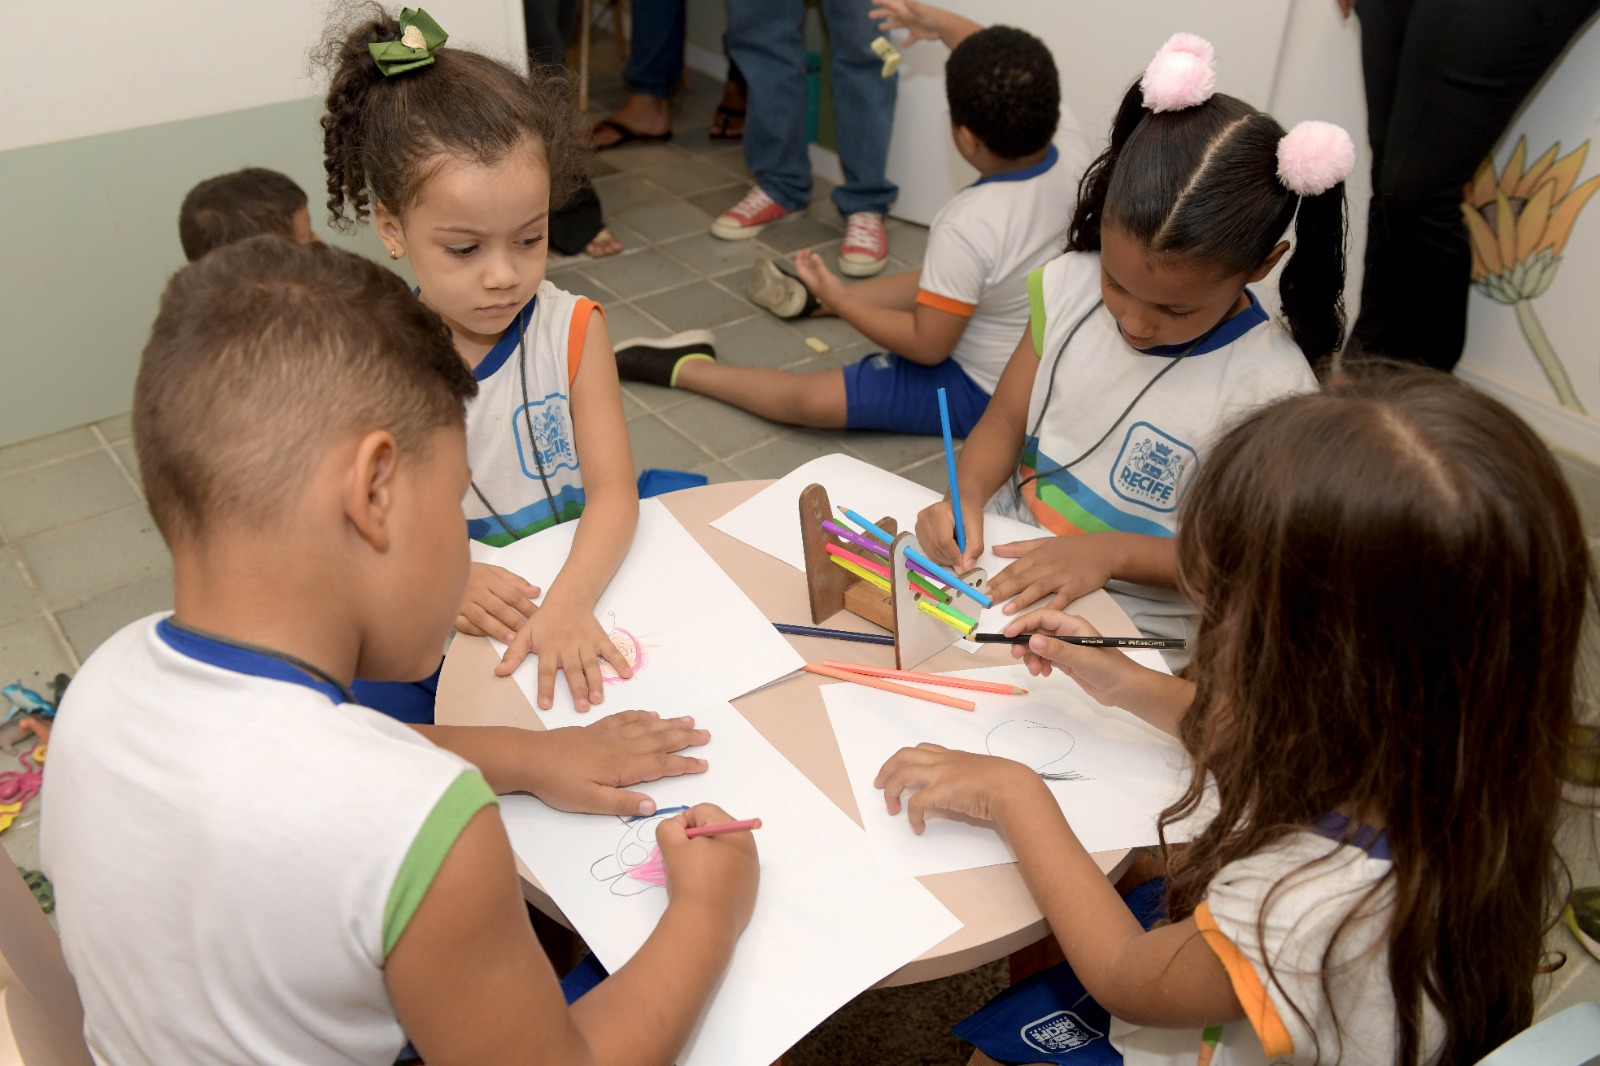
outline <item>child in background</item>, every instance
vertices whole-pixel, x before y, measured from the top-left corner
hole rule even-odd
[[[302,243],[320,240],[312,231],[306,194],[291,178],[271,169],[252,167],[204,180],[187,193],[180,208],[179,237],[187,260],[192,262],[218,246],[261,234],[282,234]]]
[[[973,1063],[1395,1063],[1473,1063],[1532,1022],[1543,939],[1560,904],[1555,832],[1578,731],[1579,640],[1597,591],[1580,515],[1556,461],[1532,431],[1500,403],[1438,372],[1389,368],[1317,394],[1292,397],[1249,415],[1214,444],[1183,504],[1176,549],[1181,583],[1204,612],[1188,681],[1138,667],[1119,652],[1069,646],[1042,634],[1092,634],[1084,620],[1045,609],[1012,621],[1006,633],[1036,633],[1024,652],[1032,673],[1063,669],[1100,702],[1123,707],[1179,737],[1193,762],[1187,792],[1161,816],[1162,831],[1214,804],[1216,812],[1185,847],[1165,852],[1168,875],[1122,899],[1086,853],[1038,776],[1017,763],[924,745],[895,754],[879,774],[891,812],[905,804],[918,831],[933,810],[995,821],[1017,852],[1020,869],[1068,961],[1011,989],[956,1029],[981,1049]]]
[[[428,1062],[671,1063],[718,980],[752,908],[758,869],[750,833],[688,841],[684,826],[725,820],[719,809],[701,805],[657,830],[672,892],[661,925],[629,964],[569,1011],[527,918],[494,792],[529,791],[564,809],[642,813],[641,797],[600,786],[594,771],[708,739],[689,722],[630,712],[567,730],[408,727],[354,702],[351,679],[405,677],[431,668],[459,606],[469,560],[460,500],[468,480],[462,407],[477,389],[442,322],[387,269],[349,254],[263,236],[214,251],[170,281],[136,381],[133,431],[150,510],[174,555],[176,614],[138,620],[101,645],[74,680],[53,733],[41,854],[56,888],[63,947],[85,1007],[85,1037],[100,1063],[393,1063],[409,1036]],[[673,773],[704,768],[700,761],[667,755]],[[643,1013],[652,1025],[617,1025]]]
[[[961,453],[957,474],[961,497],[1042,526],[1057,537],[998,546],[996,553],[1022,557],[993,578],[988,592],[998,599],[1014,596],[1013,611],[1053,593],[1055,608],[1107,583],[1142,632],[1152,637],[1187,638],[1195,610],[1175,594],[1171,539],[1177,509],[1212,441],[1228,422],[1253,406],[1316,387],[1311,365],[1336,351],[1343,335],[1344,185],[1355,158],[1348,134],[1326,123],[1303,123],[1287,134],[1272,117],[1232,97],[1216,94],[1211,45],[1181,33],[1168,42],[1124,98],[1107,149],[1086,173],[1064,254],[1028,277],[1032,317],[985,414]],[[984,548],[980,507],[965,509],[966,554],[957,550],[949,499],[920,513],[918,538],[933,557],[970,568]],[[1270,319],[1246,285],[1263,279],[1287,253],[1279,287],[1287,330]],[[1282,239],[1293,221],[1295,249]]]
[[[538,704],[551,707],[555,674],[564,671],[577,711],[602,702],[601,659],[626,679],[632,668],[593,615],[594,604],[627,552],[637,520],[638,496],[616,368],[600,305],[556,288],[545,277],[550,206],[565,202],[584,172],[566,80],[558,68],[535,67],[528,77],[472,51],[443,47],[447,34],[424,12],[411,10],[398,22],[373,4],[352,27],[331,27],[319,55],[331,75],[323,122],[330,219],[344,229],[371,216],[391,258],[409,258],[422,302],[440,314],[481,389],[467,412],[467,436],[472,478],[464,503],[471,538],[498,547],[560,522],[579,522],[571,554],[537,608],[538,587],[500,567],[474,563],[457,622],[459,632],[493,637],[510,645],[496,673],[510,674],[529,653],[539,656]]]
[[[1049,260],[1089,153],[1086,139],[1070,128],[1060,150],[1052,142],[1061,119],[1057,68],[1044,42],[1021,30],[1002,26],[980,29],[977,24],[938,8],[922,8],[918,15],[952,50],[944,72],[954,143],[980,177],[943,207],[932,222],[923,268],[844,285],[813,251],[799,251],[792,275],[770,260],[755,263],[746,286],[751,301],[786,319],[814,313],[838,315],[885,350],[846,367],[803,374],[716,362],[707,334],[700,332],[655,340],[638,339],[618,346],[618,365],[624,379],[698,392],[775,421],[824,428],[843,427],[938,435],[942,431],[936,389],[946,387],[953,433],[964,438],[981,416],[1028,316],[1027,275]],[[873,15],[890,18],[890,8],[878,8]]]

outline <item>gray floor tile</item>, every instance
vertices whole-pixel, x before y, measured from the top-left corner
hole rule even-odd
[[[637,337],[652,337],[665,336],[673,331],[658,323],[630,304],[620,304],[610,305],[605,308],[608,334],[615,348],[621,342]]]
[[[748,184],[741,184],[722,188],[685,197],[687,201],[701,208],[710,217],[714,218],[738,203],[748,191]]]
[[[737,270],[740,274],[736,288],[742,292],[743,276],[755,261],[774,257],[774,253],[759,241],[726,241],[711,235],[703,225],[695,234],[658,246],[661,250],[683,261],[699,272],[708,276],[725,274]]]
[[[33,589],[29,585],[18,566],[16,559],[9,550],[0,550],[0,625],[37,615],[39,608]]]
[[[719,484],[729,482],[747,480],[744,476],[724,462],[717,461],[695,468],[694,472],[707,476],[710,484]]]
[[[651,169],[648,173],[649,179],[655,184],[677,196],[687,196],[736,184],[738,179],[721,166],[703,158],[690,156]]]
[[[888,229],[890,255],[903,261],[920,263],[925,256],[928,231],[925,227],[913,224],[901,224]]]
[[[0,473],[20,470],[88,451],[98,446],[99,442],[88,427],[79,427],[66,431],[25,441],[0,449]]]
[[[1572,969],[1570,976],[1558,971],[1553,982],[1553,992],[1539,1006],[1535,1019],[1542,1019],[1580,1002],[1600,1002],[1600,967],[1566,931],[1564,925],[1561,929],[1569,946],[1558,949],[1567,951],[1568,961],[1563,970]]]
[[[650,468],[663,468],[679,470],[689,470],[708,461],[712,457],[680,433],[671,428],[654,414],[635,418],[628,426],[636,472]]]
[[[905,469],[899,470],[900,475],[918,484],[943,494],[948,488],[947,468],[943,455],[941,454]]]
[[[712,160],[723,154],[742,155],[742,142],[715,140],[710,137],[709,121],[696,123],[695,116],[683,116],[682,120],[686,123],[684,128],[678,128],[679,118],[675,118],[673,144],[698,158]]]
[[[101,594],[79,605],[58,612],[58,620],[79,658],[84,659],[108,637],[129,623],[153,613],[172,609],[173,603],[172,575],[170,571],[161,571]]]
[[[718,329],[716,333],[719,358],[733,365],[785,369],[812,358],[816,355],[805,343],[799,330],[768,314],[762,313],[752,318]]]
[[[673,289],[636,299],[635,304],[676,331],[691,329],[712,329],[757,314],[757,309],[741,298],[732,295],[709,280],[700,280]]]
[[[550,277],[552,283],[567,291],[596,301],[605,305],[624,299],[613,290],[589,277],[579,269],[566,269]],[[586,259],[586,264],[595,261]]]
[[[745,155],[742,150],[737,152],[727,152],[707,157],[718,166],[727,172],[733,180],[748,188],[756,183],[755,177],[747,164]]]
[[[1591,536],[1600,535],[1600,469],[1582,459],[1568,453],[1558,452],[1557,458],[1578,503],[1582,514],[1586,532]]]
[[[0,478],[0,524],[9,540],[16,540],[138,502],[138,497],[107,454],[102,449],[76,458]]]
[[[170,555],[146,509],[140,504],[16,543],[16,550],[29,569],[46,603],[54,609],[65,606],[102,591],[124,585],[171,568]]]
[[[130,475],[137,481],[140,473],[137,460],[137,456],[131,440],[120,442],[113,446],[115,451],[126,467]]]
[[[610,176],[621,172],[618,168],[607,162],[603,156],[597,155],[591,157],[589,164],[589,174],[591,179],[597,179]]]
[[[635,418],[648,413],[648,409],[624,388],[621,395],[621,399],[625,417],[630,421]]]
[[[670,143],[646,143],[608,150],[602,153],[607,162],[622,171],[647,174],[657,167],[665,166],[691,157]]]
[[[680,285],[685,279],[684,266],[650,247],[629,253],[593,262],[582,269],[584,274],[615,291],[625,299],[635,300],[641,295]]]
[[[108,442],[116,442],[131,437],[131,414],[127,413],[96,423]]]
[[[769,225],[760,236],[761,241],[778,252],[788,254],[803,248],[813,247],[840,239],[839,231],[811,217],[802,217]]]
[[[806,335],[818,337],[832,348],[840,350],[871,343],[853,327],[843,320],[835,317],[816,317],[796,321],[794,326]]]
[[[706,230],[712,218],[695,205],[676,199],[664,199],[659,201],[635,206],[617,213],[618,219],[652,242],[665,241]]]
[[[931,458],[943,459],[942,438],[907,434],[866,431],[847,431],[836,435],[843,449],[885,470],[898,471],[914,466]]]
[[[771,439],[789,429],[724,403],[697,395],[679,405],[661,413],[659,418],[719,458],[742,452]]]
[[[0,677],[7,683],[18,680],[28,687],[47,693],[49,684],[59,673],[74,673],[74,668],[61,645],[43,618],[35,617],[0,626]]]
[[[628,172],[596,180],[593,184],[602,202],[607,218],[629,208],[669,198],[669,193],[650,182],[644,175]]]
[[[841,450],[836,441],[826,433],[813,430],[792,429],[777,438],[750,451],[727,460],[728,464],[747,478],[776,478],[784,476],[799,466],[821,456],[835,453]]]

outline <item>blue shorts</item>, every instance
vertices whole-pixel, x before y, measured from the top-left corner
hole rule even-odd
[[[1110,1014],[1090,997],[1067,963],[1062,962],[1008,989],[951,1030],[999,1063],[1045,1063],[1081,1066],[1118,1066],[1124,1058],[1109,1042]],[[1125,901],[1146,930],[1165,918],[1166,879],[1158,877],[1131,891]]]
[[[936,390],[945,387],[953,437],[964,438],[974,429],[991,396],[972,380],[952,358],[930,367],[885,351],[871,355],[843,368],[847,402],[847,427],[939,436],[943,435]]]

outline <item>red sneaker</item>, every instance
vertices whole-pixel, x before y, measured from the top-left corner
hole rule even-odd
[[[725,240],[740,240],[756,238],[767,225],[799,213],[787,210],[773,200],[758,186],[754,186],[740,202],[717,217],[711,225],[711,234]]]
[[[839,251],[839,266],[841,273],[853,277],[865,277],[877,275],[885,269],[888,253],[888,238],[883,216],[870,212],[857,212],[846,218],[846,231]]]

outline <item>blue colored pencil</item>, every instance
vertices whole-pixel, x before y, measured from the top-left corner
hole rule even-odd
[[[837,508],[847,519],[863,529],[867,533],[877,538],[886,545],[892,545],[895,538],[879,527],[856,512],[842,506]]]
[[[947,464],[947,478],[952,503],[955,526],[955,534],[958,550],[964,558],[966,550],[966,542],[957,475],[957,470],[945,388],[941,387],[937,392]]]
[[[962,581],[947,569],[934,562],[920,551],[907,545],[905,553],[907,557],[931,571],[938,580],[958,588],[985,607],[992,606],[992,598],[974,587]]]

